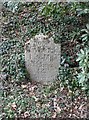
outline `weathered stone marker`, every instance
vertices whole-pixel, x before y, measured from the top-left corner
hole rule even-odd
[[[61,51],[60,44],[55,44],[53,38],[48,38],[48,36],[45,36],[42,34],[38,35],[37,35],[32,39],[27,42],[25,46],[25,62],[28,73],[29,73],[32,80],[43,83],[44,84],[51,82],[52,82],[57,79],[58,70],[60,63],[60,57]]]

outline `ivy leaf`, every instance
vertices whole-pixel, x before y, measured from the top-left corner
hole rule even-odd
[[[82,54],[84,54],[84,50],[82,49],[80,50]]]

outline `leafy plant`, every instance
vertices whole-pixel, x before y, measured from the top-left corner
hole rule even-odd
[[[19,91],[14,89],[12,89],[13,93],[6,97],[4,95],[2,98],[4,103],[2,107],[4,107],[2,109],[3,113],[1,114],[2,116],[1,117],[6,119],[6,120],[15,118],[21,115],[21,113],[25,113],[28,109],[30,104],[29,101],[31,102],[31,99],[33,99],[27,96],[25,96],[25,95],[20,89]],[[18,89],[17,87],[16,89]],[[29,114],[29,111],[28,112]]]
[[[78,57],[77,61],[79,62],[79,67],[81,71],[82,72],[78,73],[78,78],[80,85],[81,83],[82,89],[83,89],[87,92],[89,92],[89,24],[86,24],[86,29],[83,29],[81,30],[83,33],[81,37],[83,47],[84,48],[80,50],[80,53],[78,53]]]
[[[14,13],[17,9],[18,7],[18,5],[20,1],[14,1],[8,0],[8,1],[4,3],[4,7],[5,6],[11,11]]]
[[[60,66],[62,67],[59,69],[59,80],[61,81],[61,85],[65,87],[66,87],[73,92],[79,87],[79,83],[76,76],[76,72],[77,68],[72,68],[64,67]]]
[[[84,48],[84,50],[81,49],[81,51],[78,55],[78,57],[77,61],[79,61],[79,67],[81,71],[82,72],[78,73],[78,78],[79,82],[82,87],[82,89],[89,91],[89,81],[88,83],[89,79],[89,49],[88,48]]]
[[[2,71],[1,69],[2,74],[6,74],[10,76],[11,77],[14,82],[14,80],[16,81],[23,80],[27,77],[25,76],[26,74],[25,63],[24,54],[22,46],[22,43],[20,41],[13,39],[15,40],[7,40],[2,42],[0,46],[1,48],[1,65]]]
[[[86,29],[83,29],[80,31],[85,33],[83,34],[82,34],[81,38],[84,46],[89,46],[89,24],[86,24]]]

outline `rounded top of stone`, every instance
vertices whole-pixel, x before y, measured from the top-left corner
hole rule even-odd
[[[43,34],[44,33],[39,33],[41,34],[37,34],[33,39],[32,37],[31,41],[37,41],[38,40],[42,42],[43,41],[44,41],[48,40],[48,36]]]
[[[49,42],[54,43],[54,41],[52,37],[49,38],[48,36],[43,34],[44,33],[41,33],[36,35],[35,36],[25,43],[25,45],[29,44],[30,46],[30,43],[37,42],[38,39],[39,42],[43,42],[48,41],[49,44]]]
[[[33,38],[35,39],[40,38],[48,38],[48,36],[43,34],[44,33],[41,33],[37,35]]]

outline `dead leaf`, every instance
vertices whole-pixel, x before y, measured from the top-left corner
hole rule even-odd
[[[22,85],[20,86],[24,89],[27,88],[27,85]]]
[[[36,107],[39,108],[41,107],[41,105],[38,101],[38,103],[36,103]]]
[[[56,118],[57,113],[55,111],[52,116],[52,118]]]
[[[62,112],[61,111],[61,109],[58,105],[56,111],[58,113]]]
[[[79,110],[81,111],[83,107],[83,105],[80,105]]]
[[[32,93],[35,89],[36,88],[38,87],[35,85],[31,87],[30,86],[29,91],[32,91]]]
[[[25,119],[26,118],[30,116],[29,112],[27,110],[24,114]]]
[[[16,103],[13,103],[11,106],[12,110],[16,110],[17,107]]]
[[[34,98],[34,99],[37,103],[38,99],[38,98],[34,96],[31,97]]]
[[[29,96],[33,97],[31,96],[35,96],[35,93],[34,92],[30,92],[29,95]]]

